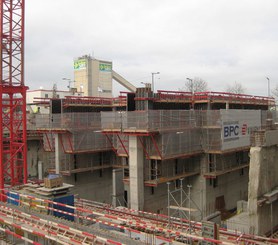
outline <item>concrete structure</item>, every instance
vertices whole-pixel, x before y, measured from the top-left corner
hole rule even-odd
[[[168,214],[168,206],[176,206],[177,202],[183,210],[183,217],[199,220],[220,210],[223,220],[230,216],[230,211],[236,209],[238,199],[247,201],[248,193],[248,178],[250,139],[251,131],[266,128],[272,115],[266,111],[272,99],[262,97],[230,95],[217,93],[208,93],[192,95],[184,92],[160,91],[154,95],[149,88],[140,88],[136,94],[128,94],[125,104],[115,103],[115,99],[106,100],[94,98],[64,99],[61,103],[61,112],[50,115],[36,115],[36,128],[43,137],[44,148],[48,153],[49,162],[44,167],[44,171],[51,173],[58,172],[64,176],[65,181],[75,185],[80,197],[118,205],[126,205],[131,208],[159,213]],[[170,215],[180,215],[179,211],[172,209]],[[241,110],[226,110],[227,103],[232,108]],[[210,110],[204,110],[209,105]],[[60,140],[54,140],[59,136]]]
[[[278,160],[277,162],[278,156],[278,130],[270,130],[272,131],[259,132],[255,135],[254,146],[250,151],[250,164],[248,198],[248,207],[251,233],[260,235],[268,233],[269,234],[277,229],[278,223]]]
[[[84,92],[84,96],[102,97],[106,97],[111,98],[112,96],[112,62],[108,61],[99,60],[95,59],[88,55],[85,55],[74,60],[74,82],[75,82],[74,86],[78,92]]]
[[[113,70],[112,69],[113,63],[109,61],[100,60],[93,58],[89,55],[85,55],[74,60],[74,88],[76,88],[78,92],[83,92],[85,96],[102,97],[111,98],[113,93],[112,88],[112,78],[124,87],[129,91],[134,92],[136,91],[136,87],[129,82],[123,77]]]
[[[244,202],[242,201],[238,202],[237,212],[238,214],[228,220],[227,221],[227,229],[234,229],[244,233],[264,235],[267,234],[272,236],[277,229],[278,223],[278,181],[277,177],[278,173],[277,149],[278,141],[278,130],[270,130],[268,131],[259,131],[255,132],[252,138],[252,146],[250,150],[250,165],[248,191],[248,202]]]

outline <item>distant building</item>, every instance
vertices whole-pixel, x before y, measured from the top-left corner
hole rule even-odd
[[[77,90],[77,92],[84,92],[84,96],[103,97],[108,97],[108,98],[112,97],[112,62],[108,61],[104,61],[95,59],[88,55],[85,55],[74,60],[74,75],[75,87]]]
[[[79,92],[76,92],[72,89],[71,91],[53,90],[40,89],[42,88],[35,90],[29,90],[27,91],[26,100],[27,105],[30,112],[39,113],[37,112],[44,113],[49,113],[49,105],[50,99],[56,98],[57,99],[61,98],[61,99],[66,97],[67,96],[83,96],[83,93]]]

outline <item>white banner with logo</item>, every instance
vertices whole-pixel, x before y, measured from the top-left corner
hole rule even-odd
[[[221,110],[221,120],[222,124],[221,129],[222,151],[226,150],[250,146],[250,136],[252,131],[261,128],[261,111],[255,110]]]

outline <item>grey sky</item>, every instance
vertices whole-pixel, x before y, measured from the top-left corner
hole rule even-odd
[[[159,71],[161,74],[155,83],[156,89],[177,90],[183,86],[187,77],[199,77],[207,81],[211,91],[224,91],[228,85],[236,81],[243,84],[249,94],[262,95],[267,95],[267,81],[266,76],[270,78],[271,88],[278,84],[278,70],[277,66],[278,56],[278,0],[141,0],[108,0],[104,1],[96,0],[26,0],[26,48],[25,52],[26,68],[26,85],[33,89],[40,87],[51,88],[55,81],[59,89],[66,88],[67,84],[62,77],[73,78],[73,58],[86,54],[93,54],[95,58],[113,61],[114,70],[119,73],[136,86],[141,86],[140,82],[151,82],[151,72]],[[116,84],[116,92],[124,89]]]

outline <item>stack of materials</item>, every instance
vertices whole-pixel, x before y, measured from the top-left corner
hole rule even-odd
[[[46,178],[44,178],[44,187],[47,188],[59,187],[63,186],[63,180],[61,176],[56,174],[51,174]]]
[[[19,189],[13,190],[7,194],[12,198],[8,198],[8,203],[18,206],[22,206],[44,214],[51,214],[57,217],[63,218],[74,222],[74,216],[66,213],[70,213],[74,214],[74,209],[64,205],[74,206],[74,196],[70,190],[73,186],[69,184],[63,183],[62,177],[58,175],[50,175],[44,179],[44,183],[27,183]],[[61,203],[63,205],[55,204],[57,203]],[[30,199],[30,196],[35,197]],[[53,210],[49,209],[50,206]],[[56,203],[50,203],[54,201]]]

